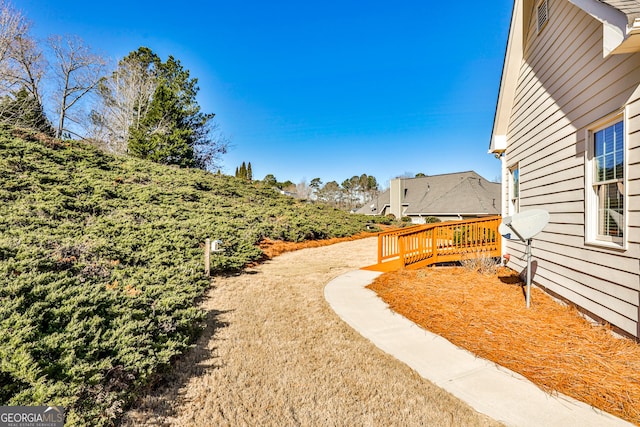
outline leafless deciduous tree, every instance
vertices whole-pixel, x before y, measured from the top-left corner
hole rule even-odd
[[[312,188],[307,184],[306,180],[303,179],[301,182],[296,185],[296,193],[298,198],[305,199],[310,199],[310,197],[312,193]]]
[[[4,96],[15,88],[11,77],[15,74],[15,65],[11,58],[13,48],[16,40],[26,34],[28,30],[28,25],[25,19],[20,12],[13,8],[11,4],[3,0],[0,0],[0,78],[2,86],[0,89],[2,91],[1,95]]]
[[[94,54],[84,42],[77,36],[61,36],[57,35],[49,38],[49,43],[53,56],[53,68],[57,89],[56,97],[57,111],[59,115],[58,123],[56,127],[56,137],[60,137],[63,132],[77,133],[67,127],[65,123],[69,121],[77,124],[81,123],[81,114],[74,116],[70,113],[71,109],[78,106],[83,97],[96,88],[103,76],[106,62],[101,56]]]
[[[35,40],[27,35],[17,37],[13,47],[11,56],[16,68],[15,80],[20,87],[26,89],[38,102],[42,103],[41,83],[46,73],[47,67],[47,62],[41,49]]]
[[[31,128],[48,133],[52,133],[52,129],[43,111],[43,102],[40,90],[40,84],[46,72],[46,61],[42,51],[37,43],[29,34],[30,25],[18,10],[13,9],[11,5],[7,2],[0,0],[0,121],[16,126]]]
[[[157,76],[150,68],[150,64],[143,62],[137,57],[130,55],[119,62],[117,69],[108,77],[102,80],[98,87],[97,93],[99,100],[92,114],[93,130],[92,138],[100,142],[107,151],[118,154],[126,154],[130,130],[139,126],[140,121],[147,113],[157,85]]]

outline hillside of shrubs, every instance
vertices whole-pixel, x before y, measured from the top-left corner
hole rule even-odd
[[[133,397],[171,367],[171,362],[192,344],[202,328],[204,314],[196,305],[210,283],[203,270],[204,239],[221,239],[224,252],[211,256],[212,275],[241,269],[263,255],[256,244],[264,238],[298,241],[348,236],[366,230],[367,218],[283,196],[261,183],[198,170],[169,167],[137,159],[109,156],[81,142],[56,140],[26,131],[5,127],[0,130],[0,405],[61,405],[67,409],[67,425],[112,425]]]

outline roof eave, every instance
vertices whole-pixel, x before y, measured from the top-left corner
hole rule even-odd
[[[489,149],[489,153],[501,153],[505,151],[507,147],[507,134],[512,108],[514,104],[518,75],[523,55],[523,4],[523,0],[515,0],[513,8],[508,39],[505,54],[495,114],[490,145]]]
[[[636,18],[632,24],[627,29],[626,35],[620,44],[610,51],[611,54],[620,54],[640,52],[640,18]]]
[[[620,54],[631,53],[640,51],[640,19],[627,15],[622,11],[610,5],[597,0],[568,0],[573,4],[578,7],[603,24],[603,57],[613,54]]]

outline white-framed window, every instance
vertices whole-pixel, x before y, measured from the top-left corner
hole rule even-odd
[[[587,243],[624,248],[625,242],[626,217],[625,188],[625,122],[622,113],[595,124],[587,133],[588,144],[586,168],[585,235]]]
[[[508,210],[509,216],[519,212],[520,206],[520,172],[519,163],[509,168],[509,185],[508,190],[509,196],[509,205]]]
[[[549,18],[549,7],[548,0],[543,0],[538,3],[536,8],[537,16],[537,30],[539,34],[547,23]]]

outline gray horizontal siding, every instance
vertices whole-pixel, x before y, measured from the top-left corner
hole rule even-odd
[[[539,284],[632,335],[638,335],[640,278],[640,54],[613,55],[602,59],[602,24],[597,21],[566,0],[549,0],[551,13],[548,25],[538,34],[533,21],[529,25],[524,47],[525,59],[522,63],[507,135],[508,145],[505,161],[507,165],[520,164],[520,209],[542,208],[550,212],[550,223],[534,240],[534,256],[539,264],[535,279]],[[627,155],[626,186],[628,210],[626,248],[619,250],[585,244],[585,135],[589,125],[627,106]],[[508,241],[506,251],[512,254],[512,266],[524,268],[524,244]]]

